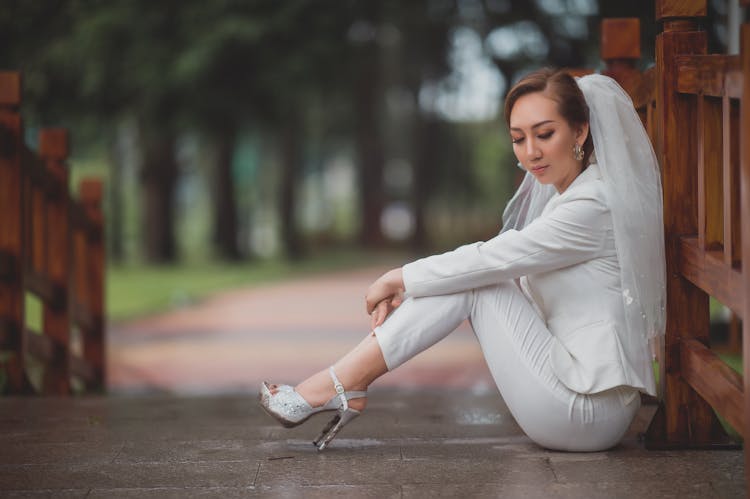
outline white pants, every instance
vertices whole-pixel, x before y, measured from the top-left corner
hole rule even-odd
[[[553,336],[525,296],[512,280],[497,285],[454,294],[406,299],[375,332],[388,369],[392,370],[448,335],[465,319],[469,319],[499,391],[518,424],[533,441],[546,448],[570,451],[597,451],[612,447],[620,441],[640,406],[640,398],[632,387],[619,387],[594,394],[581,394],[569,389],[555,377],[548,358]]]

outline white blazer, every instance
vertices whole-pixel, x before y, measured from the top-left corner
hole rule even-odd
[[[546,206],[541,216],[520,231],[509,230],[488,241],[469,244],[443,254],[427,257],[403,266],[405,295],[414,297],[447,294],[495,284],[499,281],[517,279],[522,291],[531,302],[553,336],[550,357],[551,369],[563,384],[579,393],[594,393],[622,385],[631,386],[655,396],[654,376],[648,345],[642,335],[629,335],[626,327],[618,261],[613,233],[612,220],[598,166],[593,163],[578,176],[562,194],[556,194]]]

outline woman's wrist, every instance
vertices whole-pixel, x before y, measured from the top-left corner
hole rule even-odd
[[[395,291],[403,293],[405,288],[403,277],[403,272],[402,267],[398,267],[389,271],[391,284]]]

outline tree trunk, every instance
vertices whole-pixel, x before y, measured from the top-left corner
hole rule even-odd
[[[238,244],[238,228],[236,196],[234,190],[234,182],[232,164],[236,140],[236,130],[228,130],[218,138],[217,146],[218,152],[214,180],[214,242],[219,255],[223,259],[235,261],[240,259],[241,255]]]
[[[175,155],[175,136],[171,133],[163,134],[145,135],[143,142],[144,159],[142,163],[141,180],[143,196],[142,217],[144,258],[150,263],[168,263],[176,260],[175,223],[174,200],[175,186],[178,176],[178,167]]]
[[[119,128],[115,135],[110,142],[109,181],[107,186],[109,191],[109,209],[106,232],[109,244],[107,252],[109,258],[112,262],[121,263],[124,259],[123,236],[123,195],[124,183],[122,171],[123,170],[121,150],[119,139]]]
[[[429,195],[429,177],[431,169],[435,167],[437,160],[436,156],[437,148],[436,132],[437,122],[434,118],[417,111],[414,124],[414,148],[412,194],[412,206],[414,217],[414,230],[410,242],[413,249],[418,252],[424,251],[428,245],[425,221],[425,211]]]
[[[363,66],[358,77],[354,94],[355,102],[355,114],[357,119],[355,140],[360,173],[361,216],[360,243],[366,246],[381,246],[384,241],[381,225],[381,217],[385,202],[384,188],[383,184],[384,156],[383,138],[380,132],[379,122],[380,96],[378,47],[373,44],[365,49]]]
[[[300,259],[303,255],[303,248],[296,221],[297,182],[301,161],[301,126],[299,113],[295,111],[289,113],[282,127],[281,136],[281,144],[282,172],[280,182],[280,206],[282,241],[286,256],[291,259]]]

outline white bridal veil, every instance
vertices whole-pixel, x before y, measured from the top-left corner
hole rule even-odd
[[[611,78],[601,75],[587,75],[576,80],[584,95],[590,114],[590,130],[594,146],[594,154],[602,175],[613,220],[615,240],[621,271],[622,296],[630,338],[643,337],[644,345],[664,334],[665,324],[666,287],[662,189],[657,160],[648,136],[627,93]],[[510,229],[520,230],[542,213],[543,208],[556,191],[552,185],[542,185],[528,172],[503,214],[503,231]]]

